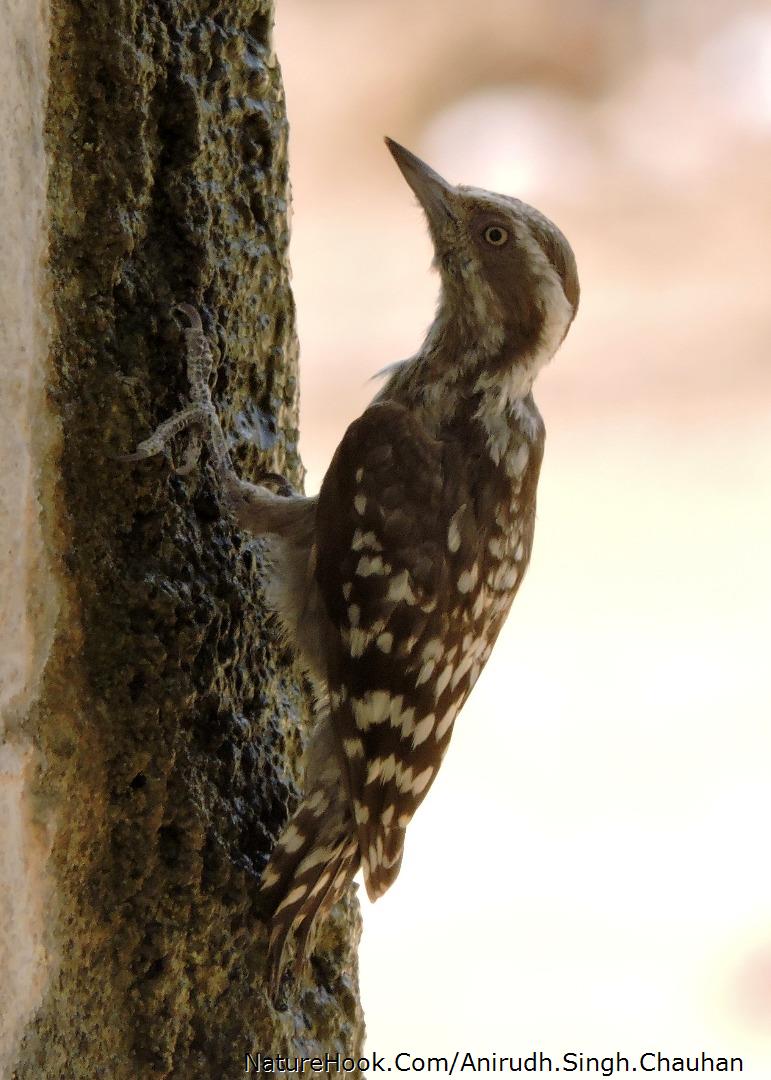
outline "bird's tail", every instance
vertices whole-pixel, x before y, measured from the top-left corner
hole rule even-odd
[[[359,846],[363,853],[362,866],[365,885],[369,899],[374,902],[388,890],[397,878],[401,867],[404,845],[405,829],[401,827],[386,828],[377,823],[373,828],[359,825]]]
[[[267,899],[270,912],[270,934],[268,950],[269,985],[275,999],[280,985],[287,939],[294,932],[295,943],[294,972],[299,972],[312,947],[311,935],[319,917],[324,915],[342,895],[360,866],[359,845],[347,795],[336,761],[323,760],[320,767],[314,761],[308,770],[309,789],[281,835],[263,874],[261,890]],[[322,734],[314,739],[312,750],[325,740],[327,724],[324,720]]]

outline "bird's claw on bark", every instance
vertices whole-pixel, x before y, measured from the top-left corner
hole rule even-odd
[[[198,462],[204,437],[208,444],[212,463],[219,477],[228,503],[236,508],[244,497],[243,484],[234,472],[226,442],[211,396],[208,380],[212,365],[211,346],[205,335],[199,311],[191,304],[182,303],[173,305],[172,312],[180,312],[190,323],[183,330],[186,343],[188,378],[190,386],[190,402],[156,428],[154,432],[140,443],[133,453],[115,456],[117,460],[128,462],[141,461],[160,453],[168,454],[168,446],[174,436],[193,426],[202,430],[193,432],[180,465],[174,469],[177,474],[183,476],[190,474]],[[296,493],[285,477],[275,473],[266,473],[257,482],[282,497],[290,497]]]
[[[171,310],[174,312],[178,311],[185,315],[190,321],[190,326],[185,328],[186,331],[202,332],[203,328],[199,310],[192,305],[187,303],[180,303],[174,305]]]
[[[162,452],[166,453],[168,445],[173,437],[193,425],[208,427],[208,440],[212,448],[215,465],[220,472],[229,470],[230,462],[226,445],[212,401],[207,379],[211,366],[211,353],[209,344],[205,337],[201,318],[197,309],[192,304],[183,303],[172,306],[172,312],[179,312],[189,320],[189,325],[183,329],[187,349],[188,377],[190,385],[190,402],[157,427],[154,432],[139,444],[133,453],[117,456],[117,460],[128,462],[141,461]],[[201,436],[192,437],[180,466],[174,469],[179,475],[187,475],[194,469],[199,459],[202,442]]]
[[[258,479],[258,483],[277,494],[283,497],[290,497],[297,494],[290,482],[283,475],[276,473],[269,472],[261,475]]]

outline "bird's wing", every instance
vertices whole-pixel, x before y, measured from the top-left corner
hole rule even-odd
[[[327,660],[331,710],[345,763],[367,889],[372,900],[383,893],[398,875],[405,827],[434,779],[450,736],[453,720],[468,691],[470,663],[461,658],[461,641],[446,598],[457,604],[454,576],[476,548],[474,514],[457,487],[458,468],[447,468],[448,445],[429,437],[405,408],[393,402],[375,403],[349,428],[336,453],[319,495],[316,531],[317,552],[316,577],[332,623],[340,631],[328,645]]]

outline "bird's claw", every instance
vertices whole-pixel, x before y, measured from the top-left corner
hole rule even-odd
[[[283,497],[291,497],[297,494],[290,482],[281,474],[269,472],[261,475],[258,480],[260,484],[277,494]]]
[[[201,317],[197,309],[187,302],[173,305],[172,311],[181,313],[190,323],[183,331],[187,346],[187,362],[191,401],[170,418],[160,424],[150,436],[141,442],[133,453],[118,456],[117,460],[132,462],[144,460],[166,450],[173,436],[195,425],[202,428],[210,451],[210,458],[223,486],[228,503],[238,505],[241,483],[234,473],[227,445],[211,396],[208,380],[212,365],[211,346],[204,333]],[[202,439],[197,431],[191,438],[182,462],[174,471],[183,477],[193,471],[199,459]],[[282,497],[289,497],[296,493],[284,477],[275,473],[268,473],[259,481]]]
[[[184,329],[202,333],[203,327],[199,311],[193,305],[186,303],[179,303],[172,307],[171,312],[178,311],[185,315],[190,321],[190,326]]]

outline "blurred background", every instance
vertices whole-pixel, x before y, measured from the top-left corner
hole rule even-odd
[[[427,235],[416,204],[381,142],[390,133],[451,179],[521,196],[554,218],[575,246],[583,288],[581,311],[565,345],[535,386],[548,431],[533,562],[502,637],[460,720],[441,774],[410,830],[400,882],[375,908],[365,901],[361,977],[370,1049],[388,1054],[568,1052],[744,1055],[748,1077],[771,1077],[771,315],[771,5],[743,0],[279,0],[275,41],[287,84],[294,207],[292,257],[302,353],[302,443],[309,492],[316,491],[340,435],[374,394],[373,372],[414,352],[431,320],[437,287]]]

